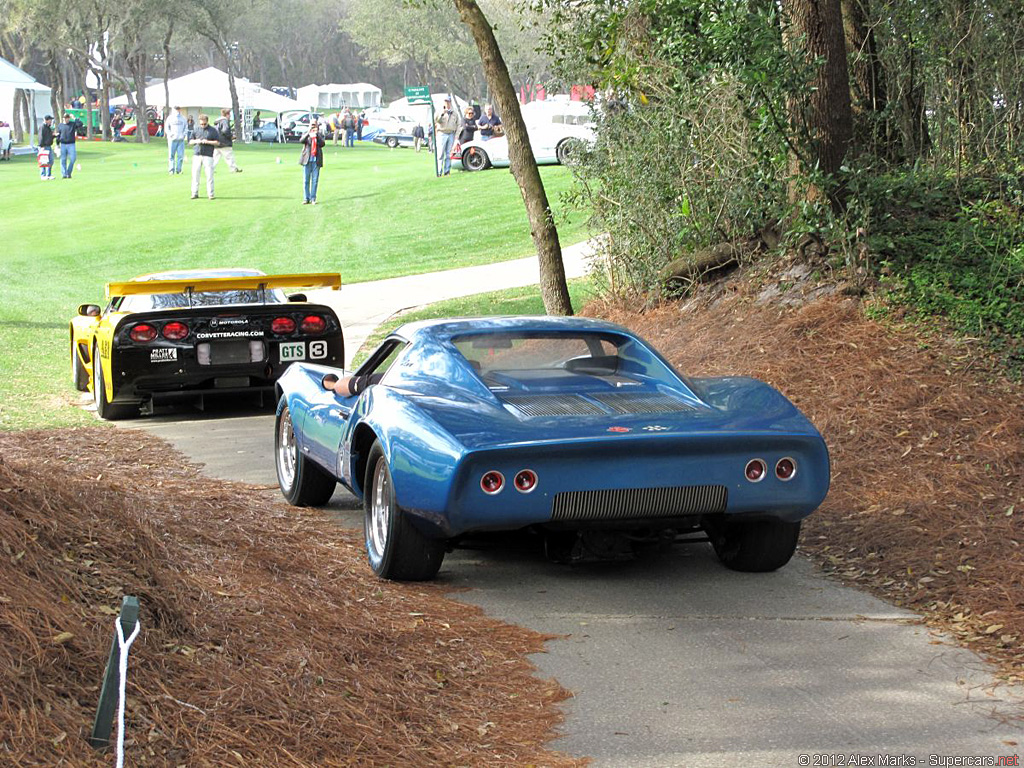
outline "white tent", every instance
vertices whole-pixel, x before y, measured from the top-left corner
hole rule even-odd
[[[333,83],[324,85],[311,84],[298,89],[296,99],[302,106],[321,112],[346,108],[357,108],[361,109],[379,107],[381,103],[382,90],[378,87],[368,83],[358,83],[338,84]]]
[[[0,119],[13,125],[15,91],[19,89],[30,91],[31,118],[33,125],[25,126],[26,134],[34,136],[43,117],[52,111],[50,96],[51,89],[37,81],[28,74],[5,59],[0,58]]]
[[[183,111],[196,115],[201,108],[224,108],[232,106],[227,73],[214,67],[210,67],[178,78],[171,79],[168,84],[170,107],[181,106]],[[299,103],[266,89],[241,77],[236,77],[235,81],[241,109],[247,108],[275,113],[302,108]],[[161,81],[145,89],[146,104],[160,109],[164,107],[164,85]],[[124,95],[111,100],[111,106],[125,105],[129,103],[128,96]]]

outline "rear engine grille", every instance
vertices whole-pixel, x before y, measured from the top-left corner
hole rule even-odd
[[[552,507],[552,521],[625,520],[668,517],[725,512],[727,500],[727,488],[723,486],[688,486],[655,488],[565,492],[556,494]]]
[[[565,395],[525,395],[504,397],[504,401],[528,416],[587,415],[607,415],[603,409],[579,395],[567,394]]]
[[[617,393],[598,393],[590,396],[612,409],[621,414],[648,414],[674,412],[692,410],[692,406],[671,395],[659,393]]]

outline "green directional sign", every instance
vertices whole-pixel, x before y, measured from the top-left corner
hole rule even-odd
[[[419,104],[431,104],[431,98],[429,86],[415,86],[413,87],[405,87],[404,91],[406,99],[410,105]]]

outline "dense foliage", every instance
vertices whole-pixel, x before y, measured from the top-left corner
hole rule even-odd
[[[603,0],[585,5],[552,0],[556,23],[548,43],[563,78],[597,84],[600,139],[594,151],[580,163],[578,201],[592,208],[598,227],[611,233],[606,245],[611,289],[629,295],[655,295],[665,287],[660,271],[669,263],[720,242],[750,246],[767,229],[792,239],[811,230],[826,236],[840,263],[884,276],[894,296],[948,317],[965,332],[994,340],[1009,358],[1021,353],[1012,340],[1024,337],[1024,288],[1020,180],[1024,163],[1024,11],[1017,0],[833,0],[840,9],[846,51],[809,58],[802,47],[806,36],[795,22],[811,3],[806,0],[639,0]],[[806,94],[817,87],[816,76],[837,62],[845,67],[852,106],[845,159],[833,174],[814,162],[822,133],[808,118]],[[819,197],[793,192],[817,187],[827,193]]]

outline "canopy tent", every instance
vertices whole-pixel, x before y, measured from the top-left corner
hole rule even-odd
[[[195,115],[201,108],[230,107],[231,101],[228,74],[214,67],[210,67],[168,81],[169,104],[165,105],[164,85],[162,81],[145,88],[145,98],[147,105],[161,108],[178,106]],[[240,107],[276,113],[301,108],[299,102],[287,98],[240,77],[235,77]],[[111,105],[129,105],[128,95],[123,95],[111,100]]]
[[[297,89],[297,101],[304,106],[316,111],[321,112],[346,108],[355,108],[362,109],[379,107],[381,103],[382,90],[378,87],[368,83],[360,83],[338,84],[332,83],[324,85],[311,84]]]
[[[13,124],[15,91],[19,89],[30,91],[29,102],[31,106],[30,115],[32,124],[24,127],[27,134],[34,136],[37,131],[37,126],[45,115],[51,113],[50,95],[51,89],[37,81],[28,74],[5,59],[0,58],[0,120]]]

